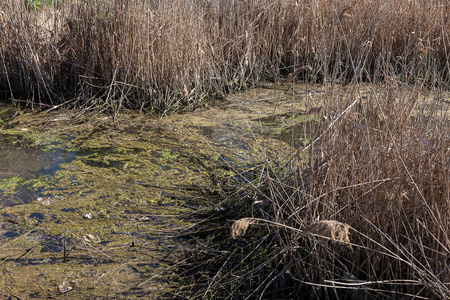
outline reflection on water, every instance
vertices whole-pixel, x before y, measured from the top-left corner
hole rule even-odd
[[[201,128],[201,134],[207,137],[216,143],[219,143],[225,146],[235,148],[239,148],[242,150],[249,151],[249,146],[245,139],[250,137],[249,133],[244,131],[237,127],[232,126],[228,124],[224,124],[223,126],[206,126]]]
[[[35,199],[39,194],[29,189],[25,185],[19,184],[14,193],[6,193],[3,189],[11,189],[7,182],[15,181],[19,181],[23,179],[30,179],[37,176],[44,175],[52,175],[59,167],[60,163],[71,162],[75,157],[77,152],[66,151],[59,149],[55,149],[51,151],[44,151],[38,148],[21,145],[17,143],[11,143],[11,140],[4,136],[0,136],[0,183],[4,182],[3,187],[0,186],[0,206],[8,206],[27,203]]]
[[[8,179],[14,177],[21,177],[27,179],[41,175],[51,175],[56,171],[61,163],[73,161],[77,152],[65,151],[58,149],[50,151],[43,151],[37,148],[33,148],[15,144],[10,144],[7,138],[0,136],[0,179]]]
[[[282,141],[296,148],[306,145],[310,139],[317,135],[320,130],[320,124],[315,121],[307,121],[305,122],[297,123],[283,130],[278,134],[273,135],[273,137]]]
[[[321,128],[320,122],[313,116],[297,115],[294,117],[291,113],[287,114],[272,115],[255,119],[252,120],[261,124],[260,129],[261,134],[277,139],[287,144],[296,148],[306,145],[310,139],[314,138],[320,132]]]

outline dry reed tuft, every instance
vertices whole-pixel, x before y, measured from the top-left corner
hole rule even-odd
[[[230,234],[233,239],[245,235],[249,225],[256,224],[266,223],[274,226],[283,228],[297,232],[303,234],[311,234],[319,236],[328,238],[334,241],[350,243],[349,234],[350,225],[338,221],[332,220],[325,220],[314,222],[308,225],[301,229],[291,227],[287,226],[283,223],[277,223],[272,221],[255,218],[243,218],[238,220],[233,223],[230,230]]]
[[[245,235],[246,232],[249,226],[249,225],[256,224],[258,223],[254,220],[250,218],[243,218],[238,220],[233,223],[230,230],[230,234],[233,239],[235,239],[238,237]]]

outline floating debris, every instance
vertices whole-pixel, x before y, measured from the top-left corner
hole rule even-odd
[[[62,294],[66,293],[74,289],[73,284],[65,281],[60,285],[58,287],[58,291]]]
[[[82,240],[87,243],[91,243],[96,244],[101,243],[101,239],[97,236],[91,235],[93,234],[89,234],[87,235],[82,237]]]
[[[52,204],[54,200],[51,198],[47,198],[40,197],[36,199],[38,200],[37,201],[47,206]]]
[[[90,213],[87,213],[83,215],[83,218],[90,219],[94,218],[92,217],[94,216]]]

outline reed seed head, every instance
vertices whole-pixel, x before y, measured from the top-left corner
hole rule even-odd
[[[245,235],[249,225],[257,223],[256,222],[256,221],[249,218],[243,218],[241,219],[236,221],[232,224],[230,232],[232,238],[235,239],[238,237]]]

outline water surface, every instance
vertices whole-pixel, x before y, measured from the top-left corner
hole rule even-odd
[[[28,147],[15,140],[14,137],[0,136],[0,179],[7,179],[15,177],[21,177],[25,179],[29,179],[36,176],[43,175],[51,175],[56,171],[61,163],[71,162],[76,157],[76,152],[63,150],[56,147],[54,149],[45,151],[37,147]]]

